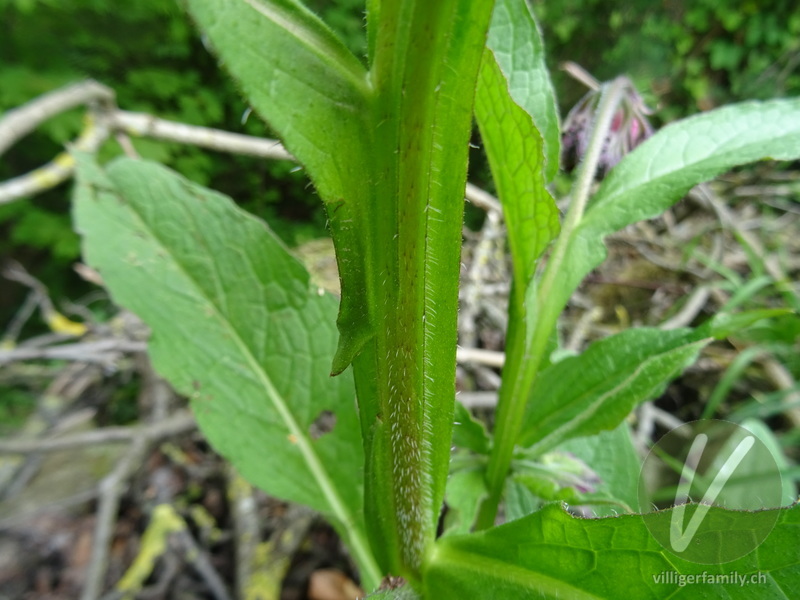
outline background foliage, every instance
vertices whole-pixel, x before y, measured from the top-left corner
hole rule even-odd
[[[599,0],[568,0],[554,4],[536,0],[532,3],[541,21],[553,68],[562,60],[576,60],[602,80],[629,71],[653,104],[659,103],[660,119],[670,119],[738,99],[778,97],[800,93],[800,15],[790,0],[759,2],[674,0],[662,3],[638,0],[613,7]],[[269,133],[257,118],[247,118],[247,106],[204,47],[177,3],[149,0],[126,2],[124,10],[108,0],[0,0],[0,111],[11,109],[38,95],[75,80],[91,76],[115,89],[121,109],[149,112],[168,119],[256,135]],[[297,243],[322,234],[325,219],[303,175],[286,163],[215,154],[192,147],[146,140],[135,140],[136,149],[145,157],[163,162],[196,181],[229,194],[253,212],[268,219],[288,242]],[[14,255],[53,286],[56,297],[77,285],[67,266],[78,258],[78,241],[70,226],[63,188],[32,200],[0,207],[0,255]],[[81,127],[80,110],[55,118],[7,154],[0,166],[0,179],[24,173],[50,159]],[[362,56],[365,47],[361,0],[311,0],[307,3],[341,34],[350,48]],[[564,110],[586,91],[554,69]],[[20,298],[12,293],[0,305],[2,315]],[[107,155],[120,152],[111,142],[105,150]]]
[[[661,117],[671,119],[739,100],[795,96],[800,92],[800,14],[791,0],[740,1],[734,0],[669,0],[665,2],[638,0],[614,5],[598,0],[566,0],[562,2],[546,2],[535,0],[533,6],[542,23],[550,57],[555,61],[572,60],[581,64],[601,80],[608,79],[621,72],[628,72],[636,81],[640,90],[650,93],[650,99],[658,101]],[[571,84],[568,93],[562,95],[562,101],[573,102],[584,92]]]
[[[0,0],[0,113],[9,110],[41,94],[89,76],[115,89],[119,106],[126,110],[147,112],[168,119],[259,136],[270,135],[262,121],[248,117],[247,106],[199,38],[178,3],[155,0],[134,0],[121,7],[107,0]],[[139,139],[133,141],[141,156],[164,163],[197,182],[229,194],[254,213],[268,220],[285,240],[293,244],[324,234],[324,219],[319,202],[294,164],[212,153],[189,146]],[[33,199],[0,206],[0,257],[13,256],[50,285],[54,298],[77,293],[82,287],[69,266],[79,258],[78,238],[71,228],[68,197],[63,187]],[[26,172],[51,159],[81,129],[81,110],[52,119],[22,143],[12,148],[0,163],[0,181]],[[331,1],[319,0],[310,3],[333,26],[341,31],[356,52],[364,47],[359,0]],[[0,300],[0,314],[4,322],[25,291],[12,285]],[[104,148],[104,159],[121,152],[113,141]]]
[[[573,59],[602,80],[628,71],[651,105],[659,108],[654,120],[662,122],[735,100],[800,95],[800,14],[791,1],[675,0],[659,3],[643,0],[613,5],[597,0],[567,0],[558,3],[531,0],[541,22],[563,114],[586,90],[557,69],[560,62]],[[271,134],[260,120],[248,116],[248,107],[198,37],[178,3],[155,0],[133,0],[121,8],[108,0],[0,0],[0,113],[67,83],[91,76],[116,90],[119,107],[178,121],[256,135]],[[306,178],[293,164],[220,154],[182,145],[139,139],[133,141],[140,155],[164,163],[197,182],[232,196],[248,210],[266,219],[290,246],[324,235],[325,215]],[[70,268],[79,258],[78,240],[70,225],[66,185],[35,198],[0,206],[0,261],[12,256],[47,284],[54,299],[76,298],[89,289]],[[54,118],[6,154],[0,164],[0,180],[24,173],[51,159],[81,128],[81,109]],[[364,52],[362,0],[308,0],[308,4],[342,35],[348,46],[361,56]],[[3,282],[0,297],[0,321],[6,323],[26,293],[24,287]],[[491,190],[487,165],[479,149],[472,154],[472,180]],[[121,152],[113,140],[103,150],[103,159]]]

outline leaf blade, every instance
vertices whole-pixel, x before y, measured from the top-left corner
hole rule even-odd
[[[477,86],[475,112],[508,228],[514,266],[516,284],[523,292],[534,272],[535,262],[559,230],[558,208],[545,185],[558,171],[560,137],[557,110],[548,71],[544,62],[544,51],[540,32],[527,4],[510,0],[499,0],[495,5]]]
[[[229,199],[187,181],[159,165],[127,159],[117,160],[106,172],[83,156],[78,162],[78,187],[75,204],[75,223],[84,236],[84,251],[88,262],[100,270],[116,301],[139,314],[154,332],[149,347],[154,366],[181,392],[190,397],[200,427],[221,454],[230,460],[244,476],[277,497],[306,504],[328,516],[347,539],[369,576],[377,576],[364,539],[360,472],[361,450],[352,379],[329,379],[327,368],[335,347],[335,300],[311,290],[307,273],[262,222],[235,207]],[[310,430],[327,410],[337,418],[332,430],[313,440]]]
[[[552,504],[529,516],[482,533],[441,538],[424,574],[425,591],[430,598],[501,597],[511,600],[535,597],[544,599],[569,598],[592,600],[612,598],[639,598],[643,599],[716,597],[743,600],[750,598],[789,598],[800,575],[800,546],[797,542],[800,525],[800,505],[780,510],[778,524],[759,550],[733,562],[722,565],[697,564],[679,558],[665,551],[649,534],[642,515],[585,519],[573,517],[557,505]],[[655,578],[666,572],[687,576],[764,573],[767,587],[704,583],[701,594],[695,593],[697,586],[681,585],[677,578],[660,582]],[[737,519],[742,514],[714,507],[711,511],[719,518]],[[663,511],[664,518],[668,520],[670,511]]]
[[[586,275],[606,258],[603,237],[637,221],[656,216],[676,202],[693,186],[736,166],[767,158],[790,160],[800,157],[800,99],[782,99],[763,102],[747,102],[717,109],[671,124],[658,132],[628,155],[613,169],[592,200],[584,218],[570,242],[559,285],[554,294],[559,304],[564,304]]]
[[[371,290],[369,262],[371,238],[364,234],[372,217],[372,191],[363,170],[371,155],[369,130],[371,93],[366,70],[324,23],[296,0],[248,0],[233,2],[221,0],[186,0],[189,12],[211,42],[223,65],[240,85],[252,108],[277,132],[284,144],[307,170],[325,204],[334,240],[342,290],[339,318],[340,343],[332,364],[333,374],[342,372],[374,332],[371,305],[363,290]]]
[[[542,372],[533,389],[533,400],[527,404],[524,423],[518,443],[536,453],[542,453],[571,438],[590,435],[615,428],[637,404],[658,394],[668,382],[695,360],[700,350],[712,340],[705,333],[685,329],[668,331],[644,328],[625,331],[594,343],[581,355],[567,358],[551,366]]]
[[[582,460],[593,468],[601,480],[597,487],[597,491],[607,495],[611,499],[618,501],[630,508],[637,506],[638,496],[637,478],[641,470],[641,460],[633,444],[630,427],[624,422],[611,431],[603,431],[593,436],[573,438],[558,446],[558,450],[568,452]],[[593,516],[609,516],[620,512],[619,507],[608,507],[604,509],[598,505],[593,505]]]
[[[544,45],[538,25],[528,4],[514,0],[497,0],[486,44],[496,58],[499,67],[508,83],[508,93],[513,100],[530,115],[535,127],[542,137],[545,179],[550,182],[558,171],[560,159],[560,130],[558,112],[554,91],[545,59]]]
[[[506,340],[506,361],[499,397],[495,442],[487,472],[487,482],[491,493],[481,511],[479,526],[488,526],[493,520],[522,416],[523,403],[537,367],[535,361],[525,360],[530,354],[528,347],[536,324],[535,281],[534,275],[539,258],[560,229],[558,210],[546,186],[558,169],[559,139],[557,111],[544,58],[541,36],[527,3],[516,0],[500,0],[496,3],[478,82],[475,112],[494,179],[503,208],[512,258],[513,278],[509,306],[509,322]]]

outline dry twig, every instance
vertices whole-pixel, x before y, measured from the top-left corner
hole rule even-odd
[[[86,127],[72,146],[76,150],[94,152],[112,135],[120,132],[133,136],[140,136],[193,145],[217,151],[282,160],[296,160],[277,140],[251,136],[161,119],[151,115],[120,110],[114,106],[114,91],[98,83],[90,80],[56,90],[6,114],[0,121],[0,154],[47,119],[79,105],[89,104]],[[43,192],[67,180],[74,173],[75,160],[69,153],[62,153],[46,165],[30,173],[0,183],[0,205]],[[500,205],[496,198],[469,183],[464,194],[472,202],[487,209],[500,210]]]
[[[18,361],[43,359],[52,360],[65,360],[77,362],[98,364],[107,367],[112,366],[119,358],[121,353],[136,353],[146,351],[147,346],[145,342],[121,339],[103,339],[95,341],[91,341],[42,347],[19,347],[9,350],[0,350],[0,365]]]
[[[195,430],[197,426],[193,416],[188,411],[184,410],[175,413],[162,421],[126,427],[107,427],[59,438],[24,440],[0,440],[0,454],[24,454],[36,452],[52,452],[100,444],[113,443],[131,443],[140,439],[152,444],[164,439],[190,432]]]
[[[135,439],[124,456],[117,464],[111,473],[103,479],[99,487],[100,496],[93,539],[91,558],[87,569],[85,585],[80,600],[96,600],[102,591],[108,563],[108,557],[114,526],[116,522],[120,499],[124,492],[124,486],[130,476],[140,465],[148,448],[148,444],[146,438],[142,436]]]

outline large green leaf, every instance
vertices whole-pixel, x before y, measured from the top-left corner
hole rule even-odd
[[[514,266],[515,282],[518,294],[522,295],[534,272],[536,260],[559,231],[558,209],[546,186],[558,169],[559,147],[558,119],[548,72],[544,63],[543,43],[527,3],[516,0],[500,0],[496,5],[482,62],[476,95],[475,113],[506,221]]]
[[[344,369],[373,331],[368,293],[370,230],[365,224],[370,222],[372,202],[369,175],[364,169],[371,155],[370,96],[366,70],[324,23],[296,0],[185,0],[189,11],[218,55],[223,66],[237,81],[255,111],[270,124],[284,144],[307,170],[325,204],[334,240],[342,286],[342,301],[339,318],[340,344],[333,371],[337,373]]]
[[[572,437],[591,435],[615,428],[638,403],[654,397],[662,391],[667,383],[695,360],[701,348],[712,340],[707,334],[685,329],[668,331],[644,328],[628,330],[594,343],[581,355],[567,358],[551,366],[540,374],[533,389],[533,399],[526,407],[525,420],[517,443],[541,454]]]
[[[481,533],[462,536],[450,536],[440,539],[424,572],[425,597],[440,600],[471,598],[601,600],[635,599],[640,600],[714,598],[733,600],[790,600],[796,598],[800,584],[800,508],[780,509],[777,524],[768,538],[754,551],[738,560],[720,565],[698,564],[686,561],[664,550],[649,533],[643,515],[587,519],[573,517],[554,503],[527,517]],[[757,581],[747,584],[710,582],[709,577],[726,574],[755,575]],[[737,512],[712,507],[707,518],[723,522],[749,517]],[[681,585],[680,578],[689,575],[704,578],[705,584]],[[664,519],[670,519],[671,510],[658,513]]]
[[[353,151],[362,156],[363,125],[368,117],[367,109],[369,94],[366,70],[324,23],[296,0],[185,0],[188,10],[219,57],[222,65],[237,81],[256,112],[273,127],[287,147],[307,169],[327,202],[344,193],[357,168],[350,156]]]
[[[791,160],[800,157],[800,99],[781,99],[764,102],[748,102],[718,109],[677,122],[664,128],[622,160],[603,182],[571,240],[552,301],[563,306],[585,275],[604,260],[606,254],[603,237],[637,221],[657,216],[681,198],[693,186],[709,179],[735,166],[763,159]]]
[[[117,160],[105,171],[83,156],[79,161],[75,214],[76,228],[83,234],[85,258],[102,276],[115,301],[138,314],[153,330],[148,349],[156,368],[180,392],[191,398],[195,415],[207,439],[248,479],[272,495],[308,505],[329,517],[360,562],[366,581],[374,585],[379,575],[367,547],[362,511],[362,454],[352,378],[329,378],[329,363],[336,347],[335,299],[319,295],[301,264],[291,256],[263,222],[237,208],[230,199],[192,183],[156,164],[128,159]]]

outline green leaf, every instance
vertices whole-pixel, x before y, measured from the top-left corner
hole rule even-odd
[[[440,540],[423,573],[426,598],[447,599],[455,598],[552,599],[588,600],[634,598],[638,600],[716,598],[733,600],[790,599],[795,597],[800,574],[800,508],[779,509],[778,522],[771,534],[757,550],[738,560],[721,565],[697,564],[679,558],[663,549],[649,533],[642,514],[588,520],[574,517],[552,503],[530,516],[484,532],[462,536],[448,536]],[[764,582],[745,585],[708,582],[708,577],[725,574],[762,577]],[[710,518],[735,522],[750,515],[714,507],[709,512]],[[702,585],[679,585],[680,576],[706,578]],[[671,511],[656,513],[669,521]],[[658,579],[670,575],[671,580]]]
[[[538,28],[526,3],[513,0],[500,0],[496,5],[482,62],[476,95],[475,112],[506,221],[514,266],[515,283],[521,296],[534,273],[535,262],[559,230],[558,210],[552,197],[545,186],[558,169],[559,147],[558,119],[548,72],[544,63],[544,51]]]
[[[470,412],[464,405],[457,401],[455,404],[455,419],[453,433],[453,443],[456,447],[470,450],[475,453],[484,455],[488,454],[490,441],[490,437],[484,424],[473,416]]]
[[[484,477],[484,469],[478,467],[460,470],[450,475],[447,482],[446,495],[446,501],[448,509],[445,522],[445,535],[456,534],[462,534],[470,532],[477,516],[480,503],[486,492]]]
[[[560,157],[560,130],[557,104],[545,58],[544,46],[540,30],[528,3],[517,0],[497,0],[493,14],[486,46],[494,56],[501,71],[508,83],[508,94],[531,118],[543,142],[545,179],[550,182],[558,172]]]
[[[658,395],[665,387],[667,383],[695,360],[701,348],[712,340],[701,332],[684,329],[668,331],[637,327],[591,344],[582,355],[567,358],[549,367],[540,374],[533,389],[531,401],[527,404],[524,423],[517,443],[528,448],[536,454],[540,454],[571,438],[590,435],[617,427],[637,404]]]
[[[219,57],[223,66],[239,83],[252,106],[278,133],[286,145],[306,167],[320,190],[328,191],[354,170],[353,161],[347,160],[347,152],[358,146],[357,129],[364,121],[369,93],[366,70],[327,26],[297,0],[244,0],[233,2],[222,0],[187,0],[185,5]]]
[[[511,521],[526,517],[531,514],[541,506],[542,501],[540,496],[532,491],[529,479],[531,478],[526,475],[515,475],[507,479],[505,493],[505,516],[507,521]]]
[[[739,424],[757,436],[770,452],[775,461],[775,466],[781,471],[783,495],[781,502],[782,506],[790,505],[798,500],[798,489],[793,476],[789,472],[792,466],[783,451],[779,441],[773,432],[762,420],[754,419],[746,419]],[[773,465],[764,465],[757,471],[749,474],[737,472],[737,477],[751,475],[754,479],[763,476],[765,471],[769,471],[769,477],[773,476],[774,472],[769,468]],[[738,506],[746,506],[744,503]],[[750,491],[752,492],[752,485]]]
[[[325,204],[335,244],[342,289],[342,299],[339,317],[340,345],[331,369],[335,374],[343,371],[373,332],[368,292],[370,229],[365,224],[371,220],[372,193],[363,168],[371,156],[370,93],[365,69],[323,22],[296,0],[186,0],[187,7],[218,55],[222,64],[237,81],[254,110],[275,130],[284,144],[307,170]]]
[[[767,319],[780,317],[792,314],[791,309],[756,309],[735,313],[720,312],[716,315],[708,322],[702,326],[703,330],[716,339],[724,339],[733,335],[745,329],[762,320]]]
[[[447,481],[445,497],[447,508],[445,519],[445,535],[467,533],[471,530],[476,518],[479,504],[486,493],[485,482],[485,463],[491,440],[484,424],[473,416],[464,405],[456,400],[455,407],[455,422],[453,430],[453,444],[455,451],[451,459],[451,472]]]
[[[76,228],[83,234],[85,259],[100,271],[115,301],[138,314],[153,331],[148,348],[156,369],[180,392],[190,398],[198,423],[209,441],[249,480],[274,496],[307,505],[326,515],[349,544],[369,583],[376,584],[379,576],[367,546],[362,511],[361,449],[353,383],[349,377],[330,379],[327,370],[336,345],[334,298],[319,296],[308,275],[263,222],[237,208],[230,199],[192,183],[156,164],[128,159],[117,160],[105,171],[85,157],[79,157],[75,212]]]
[[[558,446],[558,450],[571,453],[592,467],[602,481],[596,486],[596,493],[622,503],[629,508],[636,507],[638,502],[638,491],[637,482],[641,467],[641,461],[633,444],[629,427],[624,422],[611,431],[603,431],[593,436],[573,438]],[[620,505],[611,505],[603,506],[591,503],[591,499],[586,503],[591,505],[593,516],[609,516],[625,511]]]
[[[736,166],[764,159],[791,160],[800,157],[800,99],[782,99],[763,102],[748,102],[720,108],[671,124],[660,131],[623,159],[602,183],[570,243],[553,301],[564,304],[583,278],[606,257],[603,237],[634,222],[659,215],[682,197],[692,187]]]

